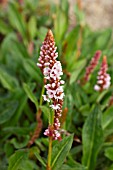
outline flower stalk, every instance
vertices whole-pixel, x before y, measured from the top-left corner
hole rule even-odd
[[[52,145],[52,141],[55,140],[61,140],[60,127],[60,122],[59,120],[61,116],[63,101],[64,94],[63,91],[63,86],[64,82],[65,81],[61,80],[61,75],[63,75],[62,68],[60,61],[57,61],[56,58],[58,57],[58,53],[56,51],[57,47],[55,47],[55,43],[53,35],[51,30],[48,30],[47,34],[41,47],[40,56],[38,60],[40,62],[36,64],[39,66],[44,76],[45,84],[44,86],[46,90],[46,94],[44,95],[42,95],[44,100],[48,102],[50,107],[52,110],[52,111],[49,116],[49,125],[47,129],[45,130],[44,135],[48,136],[49,138],[49,144],[48,159],[47,170],[51,170],[51,161]]]

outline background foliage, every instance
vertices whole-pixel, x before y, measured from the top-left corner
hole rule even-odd
[[[61,142],[56,141],[53,143],[52,170],[58,170],[59,168],[62,170],[113,170],[113,106],[108,104],[111,96],[112,96],[113,90],[113,48],[112,29],[108,29],[100,31],[92,32],[85,22],[85,16],[82,10],[79,9],[79,6],[74,5],[75,14],[77,18],[77,25],[69,31],[69,5],[67,0],[62,0],[58,6],[45,0],[41,1],[32,0],[16,1],[11,0],[7,3],[0,5],[0,90],[0,161],[0,170],[36,170],[40,169],[44,170],[47,162],[47,155],[48,139],[42,134],[48,125],[48,116],[50,109],[46,103],[40,104],[40,100],[43,83],[43,77],[39,69],[36,65],[39,54],[40,47],[49,28],[51,28],[54,34],[57,48],[58,46],[59,59],[62,63],[64,75],[63,78],[66,82],[64,87],[65,91],[65,96],[63,110],[63,115],[61,120],[62,124],[62,129],[64,129],[63,138]],[[93,74],[92,74],[88,83],[84,85],[79,85],[79,80],[84,76],[86,67],[96,51],[97,50],[102,50],[102,55],[107,55],[108,63],[109,67],[108,71],[111,77],[111,85],[109,89],[104,91],[101,93],[94,91],[94,86],[96,82],[96,78],[102,58],[101,56],[100,62]],[[37,125],[36,114],[39,107],[42,111],[41,118],[43,122],[43,126],[39,138],[36,139],[34,144],[29,148],[27,147],[30,139]]]

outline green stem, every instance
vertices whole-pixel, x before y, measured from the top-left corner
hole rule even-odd
[[[52,137],[49,137],[49,144],[48,153],[48,157],[47,170],[52,170],[51,167],[51,163],[52,149]],[[54,118],[54,112],[53,109],[49,116],[49,125],[52,129],[53,128]]]
[[[42,104],[43,99],[42,95],[44,94],[45,90],[44,85],[41,92],[40,103],[40,107]]]
[[[51,170],[51,161],[52,149],[52,137],[50,137],[49,140],[49,144],[48,155],[48,159],[47,170]]]

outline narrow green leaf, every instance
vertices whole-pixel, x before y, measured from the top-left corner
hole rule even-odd
[[[111,160],[112,162],[113,160],[113,147],[110,147],[106,149],[105,152],[105,156]]]
[[[11,32],[12,30],[1,18],[0,23],[0,32],[3,34],[7,34]]]
[[[76,68],[72,73],[70,79],[70,84],[71,84],[76,81],[80,73],[85,66],[86,64],[86,59],[82,59],[81,61],[77,62],[77,67]]]
[[[28,97],[35,105],[38,110],[38,103],[37,99],[31,90],[31,89],[28,84],[24,83],[23,82],[23,87]]]
[[[37,30],[38,36],[41,42],[43,42],[48,30],[48,29],[44,27],[41,27]]]
[[[25,160],[20,167],[20,169],[18,170],[39,170],[38,166],[36,164],[33,160]]]
[[[26,135],[23,141],[19,142],[19,140],[18,142],[16,138],[11,139],[10,141],[11,145],[12,143],[16,149],[19,149],[24,147],[27,146],[27,145],[29,141],[29,137],[30,136]]]
[[[65,13],[62,9],[57,9],[56,17],[54,21],[54,28],[55,32],[56,42],[57,44],[62,40],[67,29],[68,23],[68,19]]]
[[[60,1],[60,5],[62,10],[65,12],[66,16],[68,16],[69,8],[69,4],[68,0],[62,0],[64,1]]]
[[[21,12],[20,14],[19,10],[14,3],[10,3],[8,7],[9,7],[8,11],[9,9],[8,14],[10,15],[8,15],[10,22],[14,28],[15,28],[21,33],[24,38],[26,38],[26,27],[25,22],[23,18]]]
[[[31,16],[31,18],[29,20],[28,25],[28,29],[30,36],[31,40],[35,37],[37,30],[37,26],[36,17],[35,16]]]
[[[9,163],[8,170],[20,170],[21,165],[28,157],[28,152],[27,152],[24,150],[20,150],[16,152],[9,158]]]
[[[46,166],[46,165],[44,161],[40,155],[39,156],[39,152],[37,148],[35,147],[36,148],[32,148],[32,150],[34,154],[36,157],[45,168]]]
[[[14,114],[11,120],[10,121],[9,123],[8,121],[8,126],[15,126],[19,120],[23,112],[23,110],[27,101],[27,97],[24,92],[25,91],[23,91],[20,98],[18,99],[19,103],[18,107],[16,111],[16,114]]]
[[[7,134],[11,134],[16,135],[16,134],[21,135],[27,135],[31,132],[29,131],[33,131],[35,127],[34,126],[26,127],[19,127],[13,126],[15,127],[10,126],[8,127],[3,128],[3,131],[9,133]]]
[[[50,109],[46,106],[40,106],[41,109],[45,116],[49,119]]]
[[[12,91],[18,86],[18,82],[15,77],[12,76],[8,73],[7,72],[5,69],[0,68],[0,80],[4,88],[5,88]]]
[[[68,153],[71,148],[71,147],[73,140],[73,135],[69,135],[71,136],[65,137],[61,142],[57,141],[59,142],[53,147],[52,156],[52,170],[59,170]]]
[[[16,101],[11,101],[4,109],[2,113],[0,113],[0,124],[2,124],[9,120],[14,114],[18,106],[18,102]]]
[[[113,170],[113,164],[107,169],[108,170]]]
[[[85,167],[78,163],[72,167],[67,165],[63,165],[60,170],[87,170]]]
[[[76,4],[75,8],[75,12],[77,20],[77,23],[81,23],[83,26],[85,23],[85,15],[83,10],[80,10],[78,6]]]
[[[42,83],[42,81],[41,74],[39,73],[41,73],[39,69],[36,65],[36,63],[35,63],[30,59],[25,59],[27,60],[23,60],[23,65],[26,71],[31,77],[32,78],[33,78],[38,82]]]
[[[66,38],[65,39],[63,43],[63,49],[65,57],[65,59],[68,61],[66,62],[70,62],[70,60],[72,57],[73,53],[76,49],[77,43],[79,32],[80,27],[78,24],[72,31],[68,33]]]
[[[102,126],[104,130],[113,120],[113,106],[110,107],[103,113],[102,118]]]
[[[103,133],[101,123],[101,112],[98,106],[95,106],[94,110],[89,115],[85,122],[84,126],[83,127],[82,140],[83,138],[83,157],[82,159],[83,165],[87,166],[88,170],[93,170],[95,169],[96,159],[99,151],[103,143]]]

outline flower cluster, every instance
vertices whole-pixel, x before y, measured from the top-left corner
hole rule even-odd
[[[61,139],[61,136],[59,132],[60,124],[59,119],[61,116],[63,101],[64,94],[63,91],[63,86],[64,82],[65,81],[61,80],[61,75],[63,75],[62,68],[60,61],[57,61],[56,58],[58,57],[58,53],[56,51],[57,47],[55,47],[55,43],[53,35],[51,31],[52,30],[49,30],[46,36],[42,46],[41,48],[40,55],[39,60],[38,58],[39,63],[36,64],[40,67],[40,68],[44,76],[45,81],[46,95],[43,95],[43,99],[48,102],[51,103],[50,106],[54,111],[54,122],[52,126],[51,125],[45,130],[44,134],[48,136],[51,136],[54,140]]]
[[[107,60],[106,56],[104,56],[102,62],[100,70],[98,73],[97,79],[97,83],[94,87],[95,90],[98,91],[103,91],[104,89],[108,89],[110,85],[110,79],[111,79],[109,74],[106,73],[108,68],[107,64]]]
[[[101,51],[99,49],[95,54],[91,61],[90,62],[89,66],[86,68],[86,72],[84,78],[84,79],[86,83],[89,79],[90,74],[91,74],[98,63],[99,60],[101,55]]]

